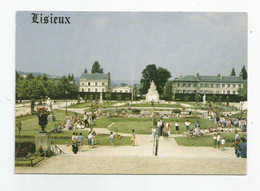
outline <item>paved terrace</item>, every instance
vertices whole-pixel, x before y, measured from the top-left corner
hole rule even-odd
[[[54,156],[34,167],[15,167],[15,173],[25,173],[74,174],[246,174],[246,159],[236,158],[234,152],[234,148],[228,148],[224,151],[208,147],[188,147],[178,146],[173,137],[168,140],[160,139],[158,156],[152,156],[153,145],[150,135],[137,135],[137,146],[97,146],[96,148],[81,150],[78,154],[74,154],[71,152],[71,148],[64,145],[58,145],[66,154]]]

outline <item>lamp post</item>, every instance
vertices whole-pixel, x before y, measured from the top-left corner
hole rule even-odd
[[[67,115],[67,94],[68,94],[67,90],[65,90],[65,94],[66,106],[66,117]]]

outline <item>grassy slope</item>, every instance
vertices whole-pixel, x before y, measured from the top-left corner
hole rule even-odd
[[[193,138],[191,139],[190,139],[186,137],[175,137],[175,139],[178,145],[185,146],[203,146],[212,147],[214,146],[213,135],[207,135],[205,136],[199,136],[198,139]],[[235,133],[220,133],[221,138],[225,136],[226,142],[225,146],[227,147],[234,146],[234,141]],[[245,138],[247,134],[245,133],[241,133],[240,136],[240,137],[244,136]],[[232,141],[230,142],[228,142],[228,139]]]

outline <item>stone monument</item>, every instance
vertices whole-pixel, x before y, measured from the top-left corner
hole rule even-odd
[[[159,99],[159,94],[157,90],[156,91],[156,86],[152,80],[150,86],[150,87],[147,94],[146,95],[146,102],[157,102],[161,101]]]
[[[100,94],[100,99],[99,103],[102,104],[103,104],[102,93],[101,91]]]
[[[51,99],[49,97],[46,102],[46,106],[48,110],[50,113],[50,115],[48,117],[48,121],[51,121],[52,122],[56,120],[55,117],[52,112],[52,107],[53,103]]]
[[[47,119],[50,113],[48,110],[48,108],[42,107],[43,108],[39,108],[37,112],[39,122],[38,123],[41,127],[42,130],[38,133],[35,136],[35,148],[36,153],[38,153],[42,154],[42,153],[46,156],[50,156],[51,154],[51,147],[50,134],[45,131],[45,126],[47,125],[48,121],[48,119]]]

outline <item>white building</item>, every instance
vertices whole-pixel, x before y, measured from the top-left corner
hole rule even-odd
[[[121,87],[119,86],[115,86],[117,87],[113,87],[112,90],[113,93],[131,93],[131,87],[125,86]]]
[[[174,93],[195,94],[197,93],[202,94],[231,94],[236,95],[239,88],[243,88],[243,86],[245,82],[241,76],[223,76],[220,74],[217,76],[201,76],[198,74],[194,75],[190,75],[182,76],[181,77],[174,80],[173,81],[173,87]]]
[[[109,91],[110,87],[110,73],[105,74],[97,73],[89,74],[87,73],[83,73],[80,78],[79,85],[79,92],[105,92]]]

